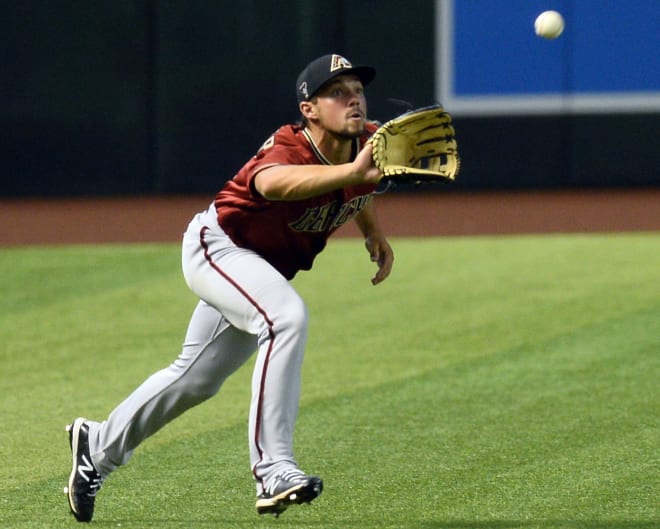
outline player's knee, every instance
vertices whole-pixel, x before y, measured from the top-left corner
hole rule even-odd
[[[282,329],[286,328],[294,332],[306,332],[307,326],[308,326],[309,316],[306,305],[300,297],[291,297],[283,307],[275,322],[275,327]]]
[[[260,332],[263,339],[269,339],[272,333],[279,335],[284,334],[305,336],[307,331],[309,317],[306,305],[302,299],[298,296],[289,296],[285,299],[282,299],[277,305],[277,309],[270,312],[264,320],[264,325]]]

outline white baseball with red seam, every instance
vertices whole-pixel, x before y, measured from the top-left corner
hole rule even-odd
[[[562,16],[559,12],[553,10],[549,10],[541,13],[536,19],[534,25],[535,31],[538,36],[547,39],[554,39],[560,36],[564,28],[564,20]]]

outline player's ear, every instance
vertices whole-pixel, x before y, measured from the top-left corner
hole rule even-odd
[[[299,108],[302,116],[308,120],[315,119],[319,116],[318,115],[316,107],[311,101],[304,101],[299,103]]]

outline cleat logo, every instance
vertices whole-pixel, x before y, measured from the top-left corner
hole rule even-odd
[[[90,461],[87,459],[86,455],[83,455],[82,458],[83,463],[78,466],[77,472],[85,481],[90,482],[90,477],[85,473],[90,472],[95,472],[94,468]]]

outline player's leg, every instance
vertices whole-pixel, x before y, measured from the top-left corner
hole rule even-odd
[[[255,477],[261,491],[267,486],[277,493],[276,504],[265,508],[279,508],[291,499],[288,489],[282,498],[280,484],[299,482],[300,476],[278,482],[276,473],[296,471],[297,467],[293,458],[292,441],[299,398],[300,370],[307,332],[307,313],[303,302],[285,279],[265,261],[252,252],[237,248],[216,225],[213,231],[199,227],[199,217],[192,222],[184,240],[183,257],[184,274],[191,289],[208,303],[199,305],[191,321],[189,336],[202,337],[188,340],[180,357],[172,365],[149,378],[102,423],[84,423],[86,427],[74,428],[75,438],[71,445],[88,447],[103,478],[111,471],[127,461],[135,447],[143,440],[182,412],[212,395],[231,372],[244,362],[258,343],[259,351],[253,383],[254,396],[250,416],[250,450]],[[69,496],[72,509],[76,515],[74,502],[97,491],[82,483],[79,492]],[[320,491],[320,479],[302,485],[315,497]],[[80,454],[74,453],[73,477],[83,470],[76,462]],[[94,505],[86,508],[90,520]]]
[[[253,375],[249,434],[250,456],[258,494],[267,493],[263,512],[272,512],[292,502],[289,489],[297,489],[297,500],[310,501],[321,492],[322,483],[319,478],[306,476],[299,470],[293,454],[293,437],[300,396],[301,368],[307,336],[308,316],[305,304],[291,284],[268,263],[253,252],[238,248],[230,249],[223,231],[202,229],[200,233],[200,259],[205,260],[206,266],[199,262],[186,276],[192,290],[221,311],[238,328],[257,335],[259,348]],[[220,285],[232,285],[231,291]]]
[[[73,466],[67,490],[71,510],[79,521],[90,521],[93,514],[95,496],[101,484],[112,471],[128,461],[136,447],[144,440],[189,408],[207,399],[218,391],[224,380],[249,358],[256,348],[255,337],[232,327],[218,311],[204,302],[200,302],[193,313],[181,354],[171,365],[151,376],[126,399],[115,408],[106,421],[99,423],[79,418],[68,428],[73,459]]]
[[[215,309],[201,300],[191,318],[181,354],[170,366],[152,375],[115,409],[103,423],[90,423],[90,449],[95,465],[102,475],[106,475],[128,461],[134,449],[145,439],[187,410],[216,394],[225,380],[249,358],[256,348],[255,337],[235,328]]]

